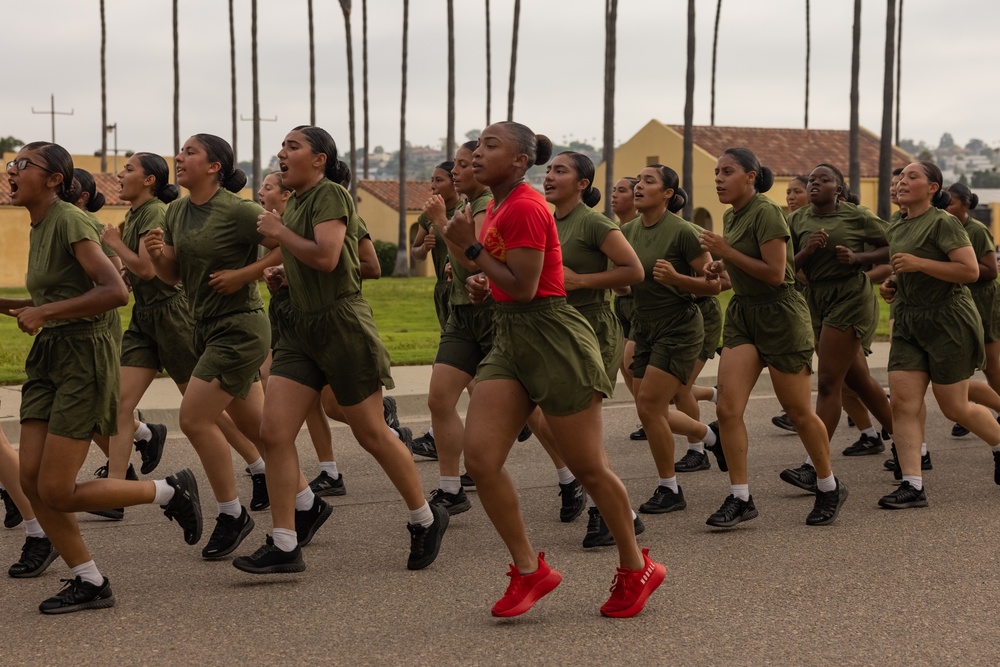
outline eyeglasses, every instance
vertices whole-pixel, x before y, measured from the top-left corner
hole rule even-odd
[[[19,171],[26,169],[29,165],[34,166],[48,173],[55,173],[55,172],[26,158],[21,158],[6,163],[6,171],[15,168]]]

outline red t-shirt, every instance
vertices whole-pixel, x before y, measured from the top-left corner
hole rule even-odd
[[[544,251],[544,261],[538,287],[533,299],[552,297],[565,297],[562,257],[555,220],[543,196],[529,185],[522,183],[516,187],[502,203],[499,211],[494,213],[495,199],[489,203],[480,236],[480,241],[488,252],[497,259],[506,263],[506,251],[517,248],[529,248]],[[499,302],[513,302],[513,298],[490,281],[493,299]]]

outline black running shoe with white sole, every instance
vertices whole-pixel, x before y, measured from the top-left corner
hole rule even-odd
[[[46,614],[58,614],[69,613],[89,609],[111,608],[116,601],[108,579],[104,577],[102,584],[98,585],[83,581],[79,576],[74,579],[61,579],[66,584],[56,595],[43,601],[39,606],[39,611]]]

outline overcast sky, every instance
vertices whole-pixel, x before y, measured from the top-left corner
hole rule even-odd
[[[91,153],[100,148],[99,0],[4,1],[6,76],[0,100],[0,136],[13,135],[25,141],[50,139],[50,117],[31,113],[49,109],[49,93],[55,93],[56,111],[74,111],[74,115],[56,117],[56,140],[75,153]],[[951,0],[947,3],[907,0],[904,6],[901,135],[934,144],[946,130],[962,143],[974,136],[1000,146],[998,69],[1000,44],[993,34],[1000,23],[1000,4],[991,0]],[[581,139],[600,146],[603,129],[604,0],[522,0],[515,119],[556,140]],[[802,127],[804,114],[805,0],[724,0],[719,39],[716,117],[718,125]],[[107,36],[108,123],[117,123],[120,149],[172,152],[172,62],[171,3],[167,0],[106,0]],[[670,123],[683,123],[687,3],[682,0],[619,0],[616,143],[627,140],[652,117]],[[180,0],[180,122],[182,139],[199,131],[231,137],[228,13],[226,0]],[[261,116],[278,120],[262,123],[262,151],[266,157],[275,153],[289,128],[309,121],[307,0],[258,0]],[[446,132],[447,52],[445,0],[410,0],[408,139],[414,144],[439,144]],[[852,1],[812,2],[811,128],[847,129],[849,120]],[[402,0],[369,0],[370,145],[398,148]],[[317,71],[317,124],[329,130],[344,152],[349,147],[344,25],[337,0],[314,0]],[[482,127],[486,118],[484,0],[455,0],[457,103],[456,137]],[[880,133],[886,1],[863,1],[860,124]],[[492,0],[493,120],[506,116],[513,0]],[[715,0],[697,0],[695,124],[709,124],[711,55]],[[251,117],[250,0],[236,0],[238,107],[243,117]],[[361,144],[361,0],[354,0],[353,28],[359,148]],[[252,123],[239,123],[239,159],[251,158]]]

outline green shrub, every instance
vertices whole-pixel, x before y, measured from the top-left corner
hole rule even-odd
[[[392,276],[395,266],[397,254],[397,245],[385,241],[375,240],[373,242],[383,278]]]

